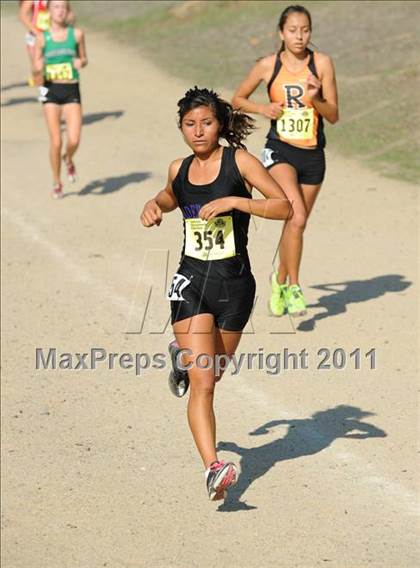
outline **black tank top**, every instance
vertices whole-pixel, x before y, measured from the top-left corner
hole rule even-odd
[[[218,278],[236,278],[251,272],[250,264],[247,250],[248,234],[250,215],[234,209],[217,217],[232,216],[235,248],[235,255],[229,258],[214,260],[204,260],[185,255],[186,241],[186,219],[198,217],[201,206],[215,199],[224,197],[233,196],[248,198],[252,198],[238,169],[235,158],[235,149],[231,147],[223,147],[220,170],[218,176],[212,183],[201,185],[191,184],[188,179],[189,168],[194,158],[194,154],[184,159],[172,184],[173,190],[183,215],[184,242],[182,251],[180,266],[196,272],[204,276]]]

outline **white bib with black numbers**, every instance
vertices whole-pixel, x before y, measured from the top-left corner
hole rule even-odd
[[[173,301],[186,301],[182,294],[182,293],[192,282],[185,276],[179,273],[175,273],[173,277],[171,285],[167,294],[166,299]]]
[[[228,215],[215,218],[208,222],[198,218],[185,218],[185,255],[205,261],[219,260],[236,256],[233,222],[232,216]]]
[[[277,121],[277,132],[282,139],[291,140],[310,140],[314,135],[314,109],[310,108],[296,109],[286,108],[280,117]]]

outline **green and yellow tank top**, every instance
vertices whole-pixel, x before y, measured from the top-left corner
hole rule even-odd
[[[72,81],[79,80],[79,73],[73,64],[73,59],[78,56],[78,47],[73,26],[67,26],[67,36],[65,40],[60,42],[54,41],[49,30],[44,32],[44,74],[47,81],[65,80]]]

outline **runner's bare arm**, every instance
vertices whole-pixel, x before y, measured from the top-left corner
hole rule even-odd
[[[36,38],[34,53],[34,69],[38,72],[42,72],[44,63],[43,53],[44,43],[44,38],[43,34],[38,34]]]
[[[37,36],[39,32],[32,22],[32,14],[33,0],[23,0],[19,8],[19,18],[22,23],[28,31]]]
[[[74,63],[76,68],[80,70],[80,68],[85,67],[88,63],[86,48],[85,35],[81,29],[75,28],[75,35],[78,46],[78,57],[74,59]]]
[[[162,213],[170,212],[178,207],[178,203],[172,188],[172,184],[179,170],[182,160],[181,158],[172,162],[169,167],[168,176],[166,187],[162,190],[152,199],[148,201],[145,205],[140,218],[142,223],[146,227],[150,227],[154,225],[159,225],[162,220]]]
[[[258,159],[244,150],[237,150],[236,155],[236,161],[241,174],[244,179],[264,195],[265,199],[252,199],[237,197],[228,197],[214,200],[205,205],[201,208],[199,216],[203,219],[209,220],[222,213],[234,209],[260,217],[277,220],[280,219],[290,219],[293,213],[292,206],[281,188],[274,179],[267,171]]]
[[[337,87],[336,83],[335,72],[332,60],[328,55],[320,53],[316,53],[316,66],[320,76],[320,81],[312,75],[308,78],[308,93],[311,97],[315,108],[325,119],[332,124],[336,123],[339,119]],[[320,95],[320,87],[322,87],[322,98]]]
[[[232,104],[235,109],[239,109],[243,112],[247,112],[253,114],[260,114],[269,118],[278,118],[284,104],[280,103],[258,104],[248,99],[257,88],[261,81],[268,83],[274,65],[275,59],[272,55],[258,61],[252,68],[247,76],[236,90],[232,99]]]

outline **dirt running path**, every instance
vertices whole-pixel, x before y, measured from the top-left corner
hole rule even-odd
[[[253,320],[239,350],[244,353],[308,352],[308,369],[281,371],[276,377],[258,369],[224,377],[217,394],[218,436],[224,457],[240,461],[243,476],[224,507],[207,501],[202,470],[186,422],[186,401],[172,398],[166,384],[167,371],[150,369],[137,378],[133,370],[35,370],[35,348],[55,347],[58,352],[84,353],[95,347],[118,353],[165,353],[171,330],[163,332],[169,309],[163,297],[167,254],[170,272],[176,268],[181,242],[181,218],[178,212],[165,218],[159,229],[141,229],[137,215],[144,201],[162,187],[170,159],[188,154],[175,125],[176,102],[188,86],[166,76],[132,50],[118,48],[100,36],[88,34],[90,65],[83,73],[82,91],[87,122],[78,159],[79,182],[64,188],[69,195],[59,203],[51,199],[46,133],[40,108],[27,87],[15,87],[27,74],[21,26],[13,19],[3,19],[2,149],[3,277],[3,426],[4,491],[3,506],[3,564],[4,568],[274,567],[413,567],[417,565],[415,448],[416,432],[415,337],[416,315],[416,187],[379,177],[329,153],[328,176],[307,234],[302,281],[312,308],[295,332],[290,320],[267,317],[267,279],[280,228],[277,223],[259,221],[251,226],[250,250],[259,296]],[[317,370],[319,348],[352,350],[361,348],[361,369],[356,371],[353,357],[342,370]],[[252,137],[249,149],[257,154],[263,143],[264,128]],[[366,353],[375,347],[377,371],[370,370]],[[151,303],[140,335],[142,316],[147,297]]]

